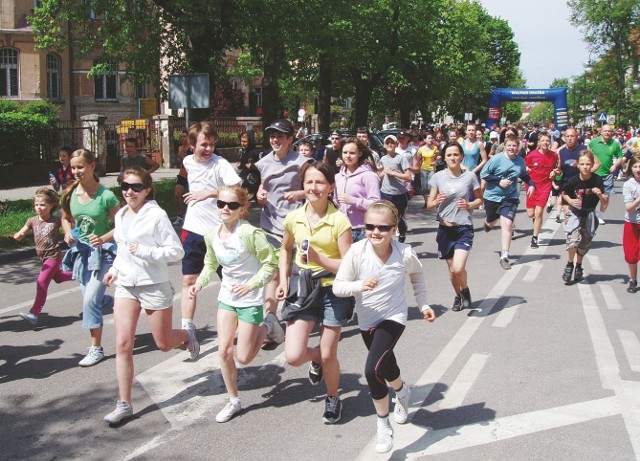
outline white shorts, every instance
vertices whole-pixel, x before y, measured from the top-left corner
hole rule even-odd
[[[139,286],[126,286],[116,285],[114,297],[124,299],[130,299],[138,301],[143,309],[152,310],[161,310],[173,306],[173,297],[175,292],[170,282],[168,281],[163,283]]]

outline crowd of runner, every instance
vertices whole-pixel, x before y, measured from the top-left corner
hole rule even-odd
[[[404,214],[412,196],[423,196],[426,210],[436,210],[438,258],[446,261],[455,296],[451,309],[457,312],[472,305],[466,265],[474,241],[473,211],[484,210],[484,232],[500,226],[500,268],[511,269],[509,253],[522,186],[525,190],[527,216],[532,220],[531,249],[539,248],[543,214],[554,211],[566,234],[567,265],[560,277],[567,284],[584,280],[583,261],[613,194],[615,178],[627,178],[623,188],[625,215],[623,238],[624,257],[629,267],[628,293],[637,292],[637,264],[640,257],[640,138],[637,132],[604,125],[598,129],[539,127],[432,126],[387,132],[382,138],[383,151],[370,148],[370,131],[363,127],[345,140],[339,130],[331,134],[329,147],[302,141],[294,151],[295,127],[286,119],[274,121],[265,131],[271,150],[265,153],[255,147],[250,133],[240,133],[242,155],[235,166],[215,152],[217,134],[211,122],[197,122],[182,133],[178,158],[180,168],[175,195],[180,207],[173,223],[155,200],[151,172],[159,166],[138,153],[134,140],[129,140],[119,179],[125,204],[98,182],[94,153],[83,149],[61,149],[59,169],[49,176],[53,189],[41,188],[35,192],[35,215],[13,237],[22,241],[31,229],[42,264],[33,308],[20,316],[35,326],[46,300],[49,283],[79,280],[83,294],[83,327],[90,331],[91,345],[80,366],[92,366],[103,360],[102,333],[104,309],[113,305],[116,337],[116,374],[119,392],[115,410],[104,418],[108,424],[118,424],[134,415],[131,394],[133,378],[133,346],[139,313],[144,309],[157,347],[164,351],[182,347],[196,361],[200,348],[194,317],[197,298],[216,272],[221,281],[217,302],[217,324],[221,372],[230,398],[215,418],[222,424],[242,411],[235,360],[246,365],[256,357],[264,341],[283,343],[287,363],[295,367],[307,365],[310,384],[326,386],[323,419],[329,425],[341,419],[339,344],[341,332],[356,311],[360,331],[368,353],[364,370],[377,417],[377,452],[385,453],[393,447],[393,430],[389,422],[390,390],[395,394],[394,419],[399,425],[408,421],[410,386],[402,380],[393,350],[406,325],[409,306],[403,289],[408,278],[425,321],[434,322],[436,315],[427,302],[426,285],[421,262],[405,240],[408,230]],[[182,263],[181,328],[172,327],[174,289],[169,281],[168,263]],[[252,197],[261,208],[259,228],[246,221]],[[61,228],[69,248],[63,258],[59,245]],[[309,345],[310,334],[320,326],[319,345]],[[114,299],[104,294],[106,286],[115,285]]]

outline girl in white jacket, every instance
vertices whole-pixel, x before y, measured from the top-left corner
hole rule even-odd
[[[174,291],[169,281],[168,263],[180,260],[184,254],[181,243],[165,212],[155,201],[152,178],[147,171],[139,167],[132,167],[125,170],[121,186],[126,205],[116,214],[114,238],[118,246],[118,253],[113,265],[103,279],[103,284],[109,286],[115,282],[114,320],[116,333],[116,372],[119,390],[119,398],[115,410],[103,418],[108,424],[116,424],[132,416],[131,394],[134,371],[133,366],[133,350],[136,328],[141,309],[145,310],[156,345],[164,352],[179,347],[186,347],[191,353],[192,360],[198,357],[199,346],[194,335],[190,335],[188,330],[172,329],[172,307]]]
[[[426,285],[422,265],[410,245],[392,240],[399,221],[399,214],[394,204],[386,200],[380,200],[371,205],[364,215],[366,239],[353,244],[343,258],[333,285],[334,295],[341,297],[354,296],[361,335],[369,352],[365,363],[365,375],[377,415],[377,438],[376,451],[384,454],[393,448],[393,431],[389,422],[389,386],[393,388],[396,398],[394,416],[397,424],[407,423],[410,400],[410,388],[403,380],[393,351],[405,328],[408,315],[408,305],[405,295],[405,277],[409,277],[416,300],[425,320],[431,322],[435,321],[435,314],[426,301]]]

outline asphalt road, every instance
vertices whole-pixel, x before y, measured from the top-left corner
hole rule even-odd
[[[434,215],[422,210],[422,198],[414,198],[410,206],[408,240],[422,259],[431,302],[439,317],[432,325],[423,321],[416,307],[411,310],[410,321],[395,350],[404,378],[413,387],[410,423],[395,427],[395,449],[387,455],[374,454],[376,421],[363,373],[366,351],[354,322],[343,330],[339,351],[342,371],[341,388],[344,409],[341,422],[330,427],[322,423],[324,388],[309,385],[306,368],[285,365],[282,346],[260,352],[255,361],[238,372],[243,412],[225,425],[214,422],[227,397],[218,366],[215,306],[218,283],[211,284],[199,298],[196,322],[202,346],[201,358],[192,363],[182,351],[163,353],[155,348],[145,319],[140,320],[135,350],[136,377],[133,396],[136,418],[115,429],[103,424],[102,417],[113,409],[116,396],[113,315],[105,315],[104,343],[107,360],[86,370],[76,365],[86,352],[90,335],[80,327],[80,292],[75,282],[53,286],[39,326],[33,329],[17,316],[30,307],[39,261],[20,259],[4,263],[0,268],[0,459],[163,460],[167,459],[282,460],[430,459],[441,460],[640,460],[640,294],[626,293],[627,271],[621,248],[623,209],[620,195],[615,195],[607,213],[608,223],[600,228],[585,264],[586,281],[567,287],[560,279],[565,262],[563,230],[552,218],[545,222],[539,250],[529,249],[531,223],[522,210],[518,213],[513,270],[505,271],[498,266],[500,231],[482,232],[483,211],[475,212],[476,236],[468,267],[473,304],[471,310],[450,312],[453,297],[444,262],[436,259]],[[180,267],[170,267],[175,288],[180,288]],[[179,309],[174,310],[174,323],[179,326]]]

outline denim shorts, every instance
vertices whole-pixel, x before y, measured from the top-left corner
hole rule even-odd
[[[614,175],[611,173],[607,175],[602,177],[604,187],[604,191],[601,191],[605,194],[609,196],[613,195],[615,193],[614,186]]]
[[[353,315],[354,307],[354,302],[353,298],[345,298],[337,297],[333,292],[331,286],[321,288],[323,292],[323,305],[318,307],[314,314],[310,312],[294,316],[288,320],[302,320],[319,322],[328,327],[345,327]]]
[[[141,307],[146,310],[162,310],[173,306],[173,299],[175,292],[170,282],[168,281],[162,283],[138,286],[122,286],[116,284],[115,293],[115,298],[135,300],[139,302]]]

